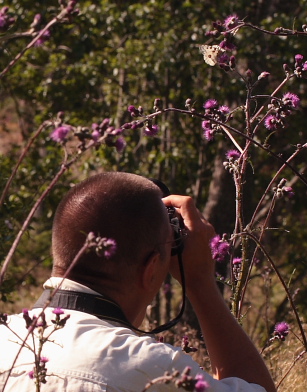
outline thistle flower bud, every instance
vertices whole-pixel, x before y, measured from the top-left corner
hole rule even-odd
[[[246,75],[247,80],[250,81],[251,81],[252,77],[252,71],[249,69],[247,69],[245,73]]]
[[[258,80],[265,79],[269,77],[270,75],[270,73],[265,71],[263,72],[258,76]]]
[[[186,106],[189,110],[190,106],[191,108],[192,102],[191,98],[187,98],[189,99],[186,99],[185,104],[185,108]]]
[[[234,69],[236,64],[236,60],[235,56],[230,56],[230,58],[229,63],[231,68]]]
[[[134,105],[130,105],[129,107],[128,105],[128,110],[130,113],[132,117],[139,117],[140,115],[140,113],[138,109],[137,108],[136,109]]]
[[[40,25],[42,17],[41,14],[36,14],[34,17],[33,21],[30,26],[32,29],[36,30],[36,28]]]
[[[53,131],[50,136],[50,138],[56,142],[64,142],[66,139],[67,134],[69,133],[72,128],[71,127],[66,125],[62,125],[55,129]]]
[[[156,111],[162,110],[163,106],[163,103],[161,99],[160,98],[156,98],[154,101],[154,104],[153,109]]]
[[[6,325],[7,323],[8,315],[5,313],[0,313],[0,326],[1,324]]]

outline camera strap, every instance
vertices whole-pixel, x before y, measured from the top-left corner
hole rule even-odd
[[[130,327],[130,324],[119,305],[105,296],[85,293],[75,291],[56,289],[53,295],[52,290],[46,289],[32,308],[44,308],[47,303],[48,307],[59,308],[70,310],[74,310],[90,314],[100,319],[104,319],[119,322]]]
[[[47,305],[48,307],[59,308],[70,310],[74,310],[90,314],[102,320],[108,320],[118,322],[142,334],[155,334],[167,330],[176,325],[182,316],[185,306],[185,289],[184,274],[181,254],[178,254],[178,258],[182,282],[183,298],[181,309],[178,315],[172,320],[149,331],[144,331],[133,326],[127,319],[124,313],[118,304],[108,297],[101,295],[97,295],[68,290],[54,289],[54,293],[49,289],[44,290],[38,301],[34,304],[33,309],[38,308],[43,308]]]

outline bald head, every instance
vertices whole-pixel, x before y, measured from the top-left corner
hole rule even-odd
[[[65,196],[58,207],[54,220],[52,238],[52,250],[54,261],[53,276],[63,276],[74,258],[84,243],[88,233],[92,232],[97,236],[109,238],[116,241],[117,248],[115,254],[108,259],[93,252],[86,253],[80,258],[69,277],[79,280],[83,276],[100,276],[109,279],[116,278],[116,274],[120,275],[129,267],[137,265],[145,261],[153,251],[157,251],[164,257],[165,247],[164,245],[168,239],[169,227],[166,209],[161,200],[161,190],[150,181],[140,176],[128,173],[112,172],[95,175],[73,187]]]

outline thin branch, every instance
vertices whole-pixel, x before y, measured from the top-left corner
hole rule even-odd
[[[50,21],[36,36],[22,51],[18,53],[12,61],[4,68],[0,74],[0,79],[2,79],[5,74],[20,60],[27,51],[35,45],[35,44],[45,33],[48,30],[54,25],[60,22],[68,13],[67,9],[65,7],[61,12]]]
[[[10,176],[2,193],[0,200],[0,209],[1,209],[13,179],[16,174],[16,173],[22,162],[29,150],[35,140],[40,134],[43,130],[51,124],[50,121],[45,121],[37,130],[33,136],[30,139],[28,143],[23,151],[20,156],[17,163],[14,168]]]

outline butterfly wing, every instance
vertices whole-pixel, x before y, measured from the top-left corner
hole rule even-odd
[[[199,48],[200,52],[203,54],[204,60],[208,65],[213,66],[217,64],[220,56],[224,51],[220,46],[216,45],[211,46],[209,45],[200,45]]]

